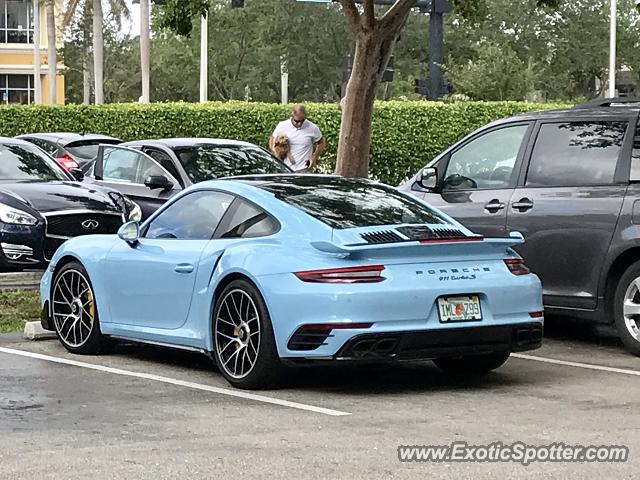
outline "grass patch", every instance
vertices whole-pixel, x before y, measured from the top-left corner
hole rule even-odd
[[[9,291],[0,291],[0,333],[15,332],[22,332],[26,322],[39,319],[40,315],[40,309],[39,293],[36,291],[22,290],[13,290]]]

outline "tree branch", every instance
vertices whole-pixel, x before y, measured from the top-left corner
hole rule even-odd
[[[411,10],[416,4],[417,0],[398,0],[389,9],[381,19],[382,30],[393,35],[400,30],[406,21]]]
[[[363,0],[364,7],[364,11],[363,18],[365,28],[373,29],[375,25],[375,19],[374,0]]]
[[[353,33],[355,34],[361,29],[360,18],[360,14],[354,0],[340,0],[341,5],[348,23],[351,28]]]

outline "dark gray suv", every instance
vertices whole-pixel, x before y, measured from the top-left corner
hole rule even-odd
[[[640,128],[639,124],[640,100],[618,99],[600,99],[570,109],[531,113],[493,122],[467,136],[434,159],[415,177],[401,187],[453,216],[471,229],[487,236],[504,236],[514,230],[524,234],[527,242],[517,250],[543,282],[545,307],[549,313],[568,315],[599,323],[614,323],[623,342],[633,354],[640,356]]]

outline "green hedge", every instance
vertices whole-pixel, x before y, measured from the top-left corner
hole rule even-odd
[[[0,135],[9,136],[33,132],[70,131],[108,134],[126,140],[169,137],[214,137],[246,140],[264,146],[273,128],[278,121],[288,116],[290,107],[272,104],[233,102],[223,103],[214,102],[203,105],[185,103],[127,104],[116,104],[100,106],[69,105],[65,106],[0,106]],[[377,102],[374,115],[370,172],[371,176],[391,184],[397,184],[414,173],[447,146],[472,130],[490,121],[522,112],[554,107],[558,105],[544,105],[519,102],[467,102],[451,103],[429,102],[398,102]],[[321,162],[321,169],[328,172],[333,168],[341,115],[336,104],[307,104],[309,118],[320,126],[328,142],[328,150]]]

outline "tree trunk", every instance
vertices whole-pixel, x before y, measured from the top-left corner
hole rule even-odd
[[[351,177],[367,177],[368,173],[370,141],[370,130],[378,76],[378,71],[382,56],[380,40],[373,38],[373,35],[364,32],[357,35],[355,53],[351,76],[347,85],[338,146],[336,172],[340,175]]]
[[[57,62],[56,39],[55,11],[54,4],[54,0],[48,0],[46,4],[47,36],[47,56],[49,85],[49,104],[57,104]]]
[[[104,80],[103,75],[104,51],[103,30],[103,16],[101,0],[93,0],[93,52],[94,74],[95,85],[94,89],[95,101],[96,104],[104,104]]]
[[[33,27],[34,63],[34,81],[33,85],[34,91],[34,95],[33,102],[36,104],[42,104],[41,73],[41,48],[40,44],[41,32],[40,1],[38,0],[34,0],[33,5]]]
[[[87,51],[83,51],[83,66],[82,64],[83,71],[83,103],[87,105],[91,104],[91,75],[89,61],[89,56]]]
[[[348,177],[368,177],[372,116],[376,90],[388,63],[399,33],[402,29],[416,0],[396,0],[381,18],[376,18],[374,0],[364,0],[361,14],[354,0],[339,0],[346,19],[351,28],[355,42],[355,52],[351,76],[347,85],[343,108],[337,155],[336,173]]]
[[[142,102],[147,104],[150,100],[150,35],[149,31],[150,27],[149,0],[140,0],[140,23],[141,21],[140,38],[141,66],[142,92]]]
[[[91,27],[90,23],[92,6],[90,1],[86,0],[83,6],[82,33],[82,62],[83,84],[83,103],[87,105],[91,104],[91,72],[90,57],[91,43],[90,39],[91,33]]]

